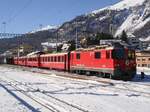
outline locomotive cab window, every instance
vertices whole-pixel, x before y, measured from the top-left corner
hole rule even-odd
[[[131,59],[135,59],[135,53],[132,51],[128,51],[128,59],[133,60]]]
[[[121,60],[125,58],[124,54],[125,56],[125,52],[124,49],[114,49],[112,52],[112,57],[113,59],[117,59]]]
[[[106,58],[109,59],[110,59],[110,51],[106,51]]]
[[[101,57],[101,52],[95,52],[95,59],[100,59]]]
[[[80,53],[77,53],[76,55],[76,59],[80,59]]]

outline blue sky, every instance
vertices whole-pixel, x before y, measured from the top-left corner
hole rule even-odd
[[[94,10],[99,9],[112,4],[116,3],[121,0],[0,0],[0,32],[4,32],[4,26],[3,22],[6,22],[6,32],[24,33],[27,32],[31,31],[31,30],[39,28],[39,25],[42,24],[43,26],[52,25],[59,25],[66,21],[68,21],[72,19],[76,16],[86,13],[88,13]]]

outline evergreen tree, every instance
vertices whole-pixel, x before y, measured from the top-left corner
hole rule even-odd
[[[127,40],[128,40],[126,32],[123,30],[121,37],[121,40],[126,42],[127,44]]]
[[[102,40],[113,39],[113,36],[111,34],[105,33],[101,32],[103,33],[97,33],[96,40]]]
[[[75,50],[75,43],[76,45],[75,40],[71,40],[66,43],[70,44],[70,46],[68,50],[68,51],[72,51]]]

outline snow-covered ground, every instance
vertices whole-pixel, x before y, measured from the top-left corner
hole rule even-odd
[[[142,80],[140,79],[140,75],[137,75],[133,81],[128,81],[126,82],[122,81],[118,81],[107,79],[98,78],[95,82],[92,77],[87,80],[72,78],[63,77],[56,74],[66,74],[62,72],[57,72],[48,70],[44,70],[33,68],[33,69],[21,67],[12,66],[8,65],[0,65],[0,112],[27,112],[31,111],[36,112],[42,111],[43,112],[150,112],[150,76],[148,71],[146,74],[146,78]]]

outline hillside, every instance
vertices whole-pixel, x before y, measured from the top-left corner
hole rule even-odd
[[[8,38],[6,38],[0,39],[0,49],[1,47],[0,51],[1,53],[7,50],[14,49],[18,47],[19,45],[26,44],[32,46],[33,46],[33,50],[41,50],[41,42],[43,42],[47,41],[47,39],[55,37],[53,35],[54,30],[45,30],[43,31],[39,31],[34,33],[26,34],[20,37]]]
[[[100,32],[111,33],[116,36],[121,34],[123,30],[130,34],[132,33],[133,34],[138,38],[148,38],[150,35],[150,0],[123,0],[118,3],[114,5],[106,7],[102,9],[96,10],[88,14],[82,15],[77,17],[71,21],[64,23],[59,30],[59,32],[63,38],[65,36],[70,37],[68,36],[73,37],[75,36],[75,30],[78,29],[79,36],[82,32],[88,32],[90,31],[92,33]]]
[[[150,40],[150,0],[123,0],[118,3],[111,6],[105,7],[106,8],[96,10],[91,12],[87,14],[81,15],[77,17],[70,21],[66,22],[57,29],[49,31],[50,30],[39,30],[31,32],[31,33],[19,38],[9,39],[1,39],[0,42],[1,52],[2,52],[8,49],[18,46],[18,42],[24,43],[28,43],[34,46],[35,49],[39,49],[41,48],[40,43],[48,40],[49,41],[55,41],[56,39],[56,35],[58,35],[58,41],[75,39],[76,35],[77,34],[79,38],[86,37],[91,37],[95,35],[96,33],[101,32],[113,34],[115,36],[117,36],[121,34],[124,29],[127,33],[135,35],[137,38],[141,38],[146,41]]]

